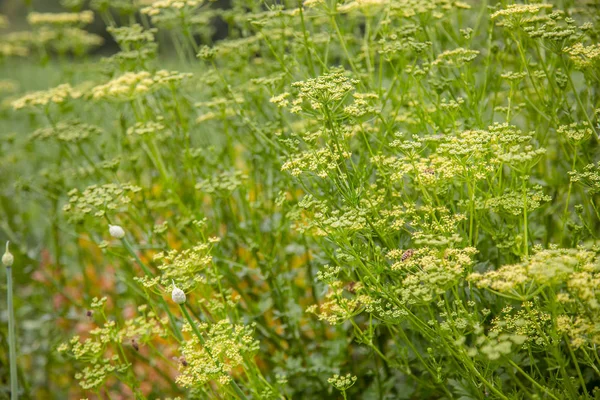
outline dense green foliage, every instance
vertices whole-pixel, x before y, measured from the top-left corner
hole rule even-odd
[[[232,0],[230,9],[197,0],[64,0],[64,14],[28,13],[29,31],[2,31],[0,48],[0,239],[11,242],[17,345],[18,382],[20,398],[377,399],[578,399],[600,397],[600,168],[598,142],[600,111],[600,5],[594,0],[517,3],[443,0],[341,0],[271,1]],[[85,29],[95,19],[103,22],[121,50],[103,58],[88,55],[103,39]],[[9,394],[8,313],[2,313],[1,394]],[[214,40],[214,25],[226,25],[227,39]],[[0,16],[0,29],[9,22]]]

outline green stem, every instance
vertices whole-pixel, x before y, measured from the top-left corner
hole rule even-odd
[[[8,266],[6,269],[7,271],[7,293],[8,315],[8,331],[10,374],[10,382],[11,400],[15,400],[18,399],[18,386],[17,363],[16,343],[15,320],[13,298],[13,291],[12,268]]]
[[[514,361],[510,360],[509,359],[509,363],[520,373],[537,388],[547,393],[551,398],[555,400],[560,400],[555,396],[545,387],[541,385],[528,374],[519,367]]]
[[[565,230],[567,222],[569,205],[570,201],[571,194],[573,181],[569,179],[569,183],[566,201],[563,213],[562,219],[562,223],[561,242],[564,237]],[[576,166],[577,158],[577,148],[575,148],[574,151],[574,156],[572,165],[571,170],[574,171]]]
[[[523,176],[523,208],[524,212],[523,221],[523,241],[525,256],[528,256],[528,226],[527,203],[527,178]]]

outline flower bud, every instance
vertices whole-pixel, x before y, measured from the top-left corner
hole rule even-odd
[[[184,304],[186,301],[186,296],[184,292],[180,289],[173,285],[172,296],[172,300],[177,304]]]
[[[14,261],[14,257],[9,251],[9,243],[7,240],[6,246],[6,250],[2,257],[2,264],[7,267],[11,267],[12,266]]]
[[[111,236],[118,239],[122,239],[125,235],[125,232],[121,226],[115,225],[109,225],[109,232]]]

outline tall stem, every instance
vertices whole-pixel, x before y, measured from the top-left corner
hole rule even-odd
[[[8,315],[8,331],[10,374],[10,382],[11,400],[15,400],[18,399],[18,386],[17,363],[16,343],[15,324],[15,320],[13,300],[13,290],[12,269],[9,265],[6,269],[7,271],[7,293]]]
[[[528,199],[527,194],[527,181],[528,177],[523,177],[523,192],[522,197],[523,195],[523,207],[523,244],[526,258],[529,254],[528,253],[529,240],[528,242],[528,226],[527,203]]]

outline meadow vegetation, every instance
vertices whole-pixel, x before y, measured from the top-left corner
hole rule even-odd
[[[27,12],[28,29],[16,30],[0,15],[0,240],[11,242],[5,254],[1,305],[0,397],[103,399],[600,399],[600,4],[595,0],[512,1],[400,0],[231,0],[228,7],[202,0],[62,0],[63,13]],[[121,50],[102,56],[93,54],[105,39],[87,30],[92,21],[102,21]],[[216,40],[215,26],[225,28],[227,37]]]

